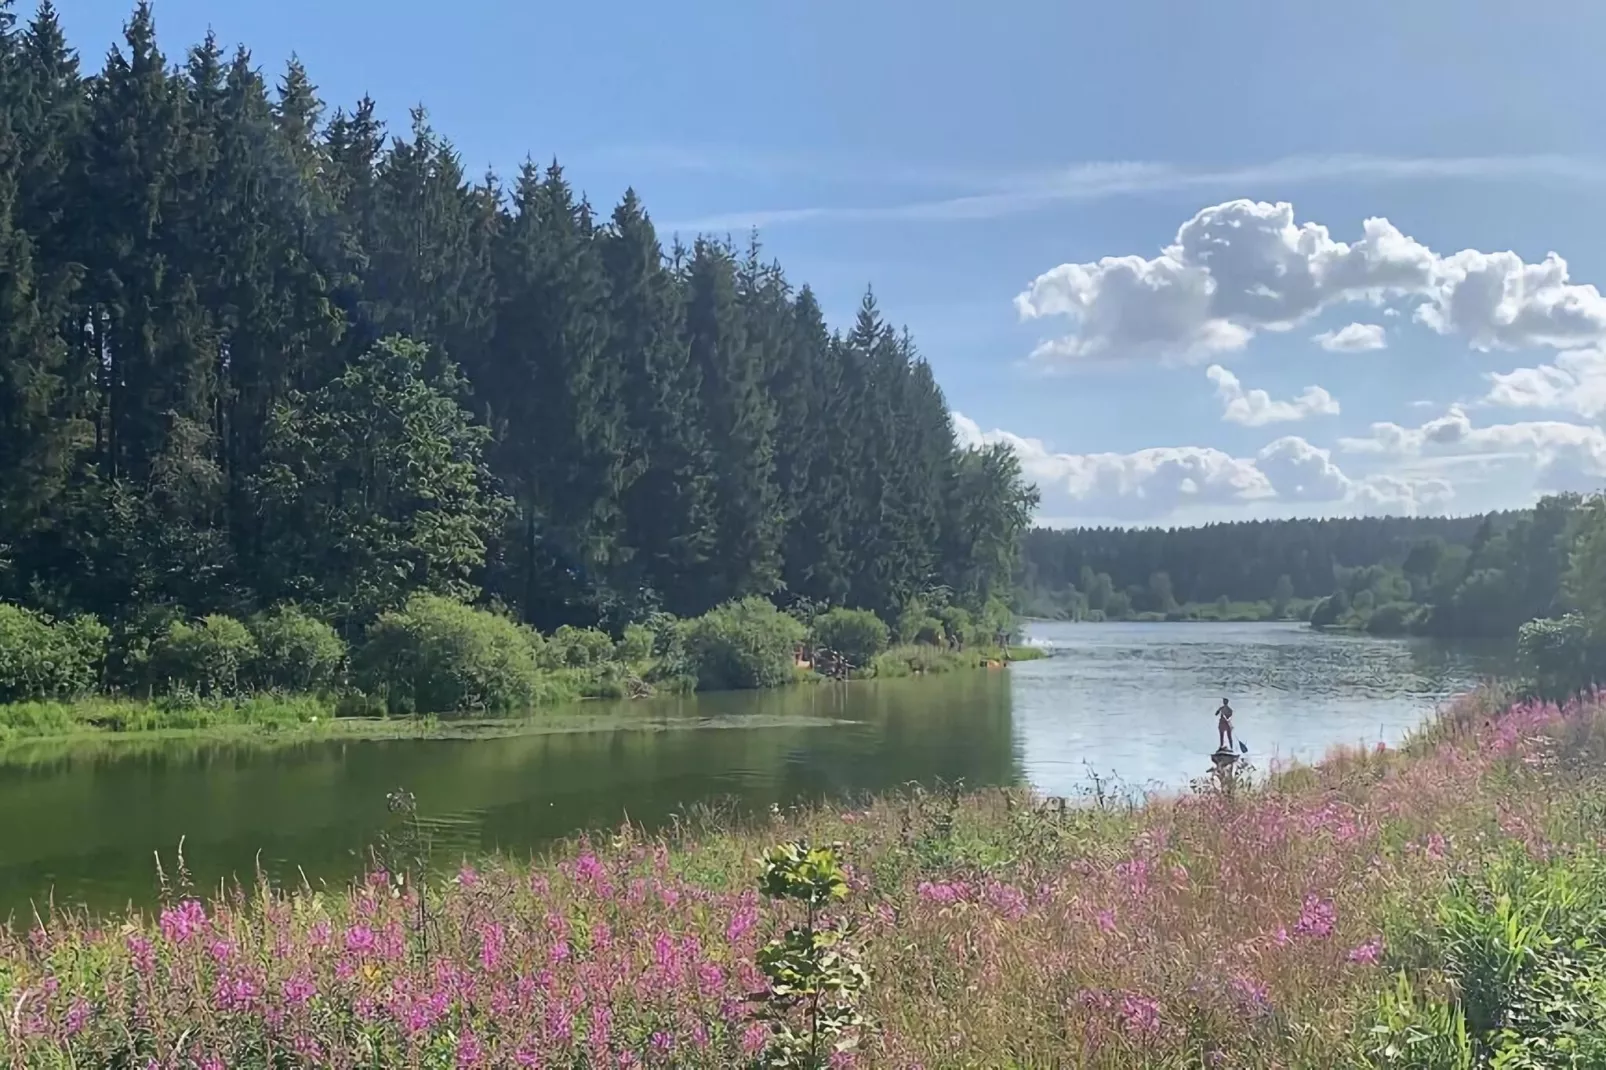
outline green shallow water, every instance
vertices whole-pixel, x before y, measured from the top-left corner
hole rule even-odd
[[[1223,693],[1233,697],[1240,732],[1257,756],[1316,757],[1331,744],[1397,740],[1443,698],[1504,667],[1505,650],[1328,636],[1280,625],[1037,625],[1033,641],[1055,648],[1055,657],[1009,668],[917,679],[576,707],[487,724],[461,723],[432,738],[207,741],[199,738],[136,738],[33,744],[0,751],[0,917],[47,897],[106,909],[156,899],[156,851],[170,868],[181,837],[188,867],[202,886],[261,868],[276,879],[342,880],[352,874],[386,818],[385,794],[401,786],[414,792],[443,865],[492,849],[524,855],[577,830],[615,827],[624,819],[658,826],[689,805],[717,802],[749,808],[891,790],[908,783],[962,780],[972,786],[1030,783],[1050,793],[1074,794],[1094,771],[1133,786],[1175,787],[1204,772],[1215,743],[1212,712]]]

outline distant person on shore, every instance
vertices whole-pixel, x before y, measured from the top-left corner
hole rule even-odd
[[[1233,711],[1227,698],[1223,698],[1221,706],[1217,711],[1218,723],[1218,733],[1221,750],[1230,750],[1233,743],[1233,736],[1232,721]]]

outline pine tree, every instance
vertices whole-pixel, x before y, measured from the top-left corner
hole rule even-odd
[[[774,476],[774,408],[764,389],[767,355],[750,344],[738,298],[736,268],[729,250],[699,239],[686,270],[685,336],[692,363],[700,375],[702,408],[715,461],[713,541],[714,552],[707,571],[706,599],[712,604],[752,594],[770,594],[780,581],[779,554],[782,520]]]
[[[614,210],[611,226],[601,236],[601,258],[607,276],[611,325],[606,359],[619,373],[626,424],[627,485],[621,498],[622,541],[631,553],[628,574],[657,595],[668,612],[687,615],[705,603],[697,582],[707,564],[711,547],[712,457],[705,435],[698,378],[680,329],[680,296],[677,277],[667,268],[654,228],[632,189]]]
[[[628,475],[620,460],[624,429],[618,368],[606,359],[609,333],[604,272],[588,209],[575,203],[560,168],[554,163],[544,174],[527,162],[512,195],[512,217],[504,225],[497,250],[497,318],[490,355],[478,378],[498,436],[496,469],[518,503],[518,540],[511,554],[519,580],[510,592],[528,620],[548,628],[596,610],[595,599],[615,561],[618,500]]]

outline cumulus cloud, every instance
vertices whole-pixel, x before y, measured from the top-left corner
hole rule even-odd
[[[1534,265],[1509,252],[1461,251],[1444,256],[1406,235],[1385,218],[1366,218],[1357,242],[1336,241],[1325,225],[1296,221],[1292,204],[1240,199],[1204,208],[1180,227],[1173,242],[1152,258],[1130,255],[1060,265],[1039,276],[1014,301],[1023,320],[1063,316],[1075,321],[1075,332],[1040,344],[1033,357],[1046,362],[1147,357],[1194,359],[1241,348],[1260,331],[1288,331],[1328,308],[1357,300],[1383,305],[1413,302],[1415,320],[1440,333],[1460,335],[1480,351],[1540,345],[1566,349],[1606,340],[1606,300],[1593,285],[1572,283],[1565,260],[1553,252]]]
[[[1415,513],[1435,508],[1450,498],[1450,486],[1441,479],[1411,480],[1396,477],[1355,479],[1345,474],[1332,459],[1331,453],[1296,436],[1283,436],[1246,459],[1204,446],[1157,447],[1126,453],[1073,454],[1053,452],[1042,441],[999,430],[985,431],[973,420],[955,411],[952,422],[962,445],[1006,444],[1015,451],[1027,476],[1038,484],[1047,510],[1057,503],[1077,515],[1134,522],[1153,521],[1196,508],[1263,505],[1277,502],[1329,504],[1368,512]]]
[[[1337,415],[1341,411],[1337,400],[1320,386],[1310,386],[1292,400],[1284,401],[1273,400],[1268,392],[1262,389],[1245,390],[1235,375],[1220,365],[1210,365],[1205,374],[1216,386],[1216,393],[1224,405],[1223,420],[1245,426],[1256,427],[1279,422],[1293,422],[1317,415]]]
[[[1561,421],[1530,421],[1477,426],[1462,406],[1452,406],[1444,415],[1412,428],[1389,422],[1372,423],[1366,436],[1339,439],[1339,449],[1349,453],[1382,455],[1393,458],[1425,458],[1445,463],[1480,458],[1520,468],[1532,475],[1534,490],[1594,492],[1606,482],[1606,434],[1600,428]]]
[[[1570,350],[1559,355],[1553,363],[1516,369],[1508,373],[1491,373],[1488,377],[1491,385],[1484,403],[1511,408],[1550,409],[1595,419],[1606,413],[1606,351],[1599,349]]]
[[[1322,349],[1330,352],[1361,352],[1385,349],[1387,342],[1384,329],[1381,325],[1357,323],[1349,324],[1337,331],[1322,332],[1312,337]]]

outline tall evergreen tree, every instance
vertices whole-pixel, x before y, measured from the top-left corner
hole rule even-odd
[[[621,501],[622,541],[632,554],[627,575],[657,594],[666,610],[679,614],[691,613],[705,602],[698,583],[708,563],[711,544],[712,455],[704,430],[699,379],[680,329],[679,281],[666,265],[653,225],[632,189],[614,210],[610,227],[601,236],[601,257],[607,279],[611,325],[605,360],[620,374],[626,430],[627,482]]]
[[[707,571],[706,600],[711,604],[752,594],[771,594],[780,582],[779,554],[782,520],[774,476],[774,407],[764,389],[767,355],[750,341],[738,295],[736,266],[728,249],[699,239],[686,270],[685,339],[701,382],[701,402],[715,461],[713,538],[714,552]]]
[[[576,203],[556,163],[543,174],[527,162],[513,192],[513,209],[497,247],[498,303],[495,338],[480,377],[498,441],[496,468],[518,503],[519,540],[513,554],[519,583],[510,593],[529,621],[549,627],[563,621],[573,605],[605,582],[617,556],[618,498],[630,474],[620,460],[624,429],[618,367],[607,359],[606,280],[588,209]]]

